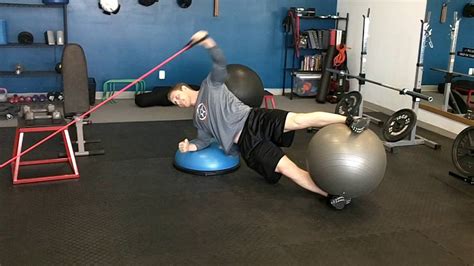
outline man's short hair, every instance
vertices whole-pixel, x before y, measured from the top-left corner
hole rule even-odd
[[[188,84],[184,83],[179,83],[174,86],[174,87],[169,90],[167,96],[168,100],[172,102],[170,98],[172,93],[175,91],[179,90],[182,91],[183,89],[183,87],[185,87],[189,89],[190,89],[190,86]]]

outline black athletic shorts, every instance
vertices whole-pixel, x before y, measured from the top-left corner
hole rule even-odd
[[[292,144],[294,137],[294,131],[284,132],[284,128],[285,122],[288,112],[283,110],[273,109],[254,108],[250,112],[240,136],[238,143],[241,154],[248,166],[264,176],[268,183],[277,183],[281,177],[280,173],[275,172],[275,168],[280,160],[285,154],[280,147],[288,147]]]

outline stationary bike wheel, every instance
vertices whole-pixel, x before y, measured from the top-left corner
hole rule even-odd
[[[472,126],[467,128],[460,132],[453,142],[452,153],[452,159],[453,163],[457,169],[459,171],[463,174],[469,176],[474,176],[474,126]]]

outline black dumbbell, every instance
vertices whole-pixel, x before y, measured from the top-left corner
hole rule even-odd
[[[53,102],[55,99],[55,92],[48,92],[46,96],[47,99],[51,102]]]
[[[46,96],[48,100],[52,102],[57,101],[63,101],[64,99],[63,93],[61,92],[48,92]]]
[[[55,92],[54,95],[55,99],[59,101],[63,101],[64,99],[63,93],[61,92]]]
[[[13,113],[12,113],[7,110],[4,110],[0,111],[0,117],[1,117],[7,120],[13,119],[14,117]]]
[[[19,112],[20,108],[21,107],[17,106],[11,105],[13,106],[0,107],[0,116],[5,118],[7,120],[11,120],[11,119],[15,118],[16,114]]]

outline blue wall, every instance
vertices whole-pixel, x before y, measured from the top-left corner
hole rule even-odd
[[[472,0],[450,0],[448,4],[448,15],[445,23],[441,25],[440,20],[441,6],[446,0],[427,0],[427,12],[431,10],[431,19],[430,23],[432,30],[432,39],[434,46],[433,50],[427,46],[424,59],[425,70],[423,74],[423,84],[432,85],[444,82],[444,74],[442,73],[429,70],[429,68],[434,67],[443,69],[447,69],[448,65],[450,45],[450,26],[453,21],[453,12],[458,10],[458,16],[461,18],[457,43],[457,51],[460,51],[464,47],[474,48],[474,18],[468,18],[462,17],[462,8]],[[474,68],[474,59],[456,56],[454,70],[458,72],[467,73],[469,67]]]
[[[281,24],[288,8],[293,6],[316,7],[318,14],[336,14],[336,1],[312,0],[242,0],[238,1],[220,0],[220,17],[213,17],[213,0],[201,1],[195,0],[187,10],[178,7],[175,0],[163,0],[149,7],[139,5],[137,0],[120,0],[122,7],[118,15],[106,16],[98,9],[96,0],[71,0],[68,6],[69,26],[69,41],[83,45],[88,62],[89,75],[96,78],[99,87],[105,80],[119,78],[136,78],[164,60],[184,46],[192,34],[201,29],[207,29],[223,49],[229,63],[239,63],[247,65],[257,71],[267,88],[281,88],[284,51],[283,33]],[[148,87],[159,85],[169,85],[182,81],[199,84],[211,68],[209,56],[203,48],[197,47],[178,57],[163,68],[166,72],[166,80],[158,80],[158,75],[154,74],[146,80]],[[0,17],[8,21],[8,40],[15,40],[19,31],[26,30],[33,32],[36,38],[43,40],[42,32],[48,29],[61,29],[60,10],[13,8],[0,9]],[[22,63],[26,69],[54,68],[54,64],[60,60],[61,48],[30,49],[6,48],[0,50],[0,71],[13,70],[17,63]],[[53,76],[49,78],[0,78],[0,87],[6,87],[13,92],[44,92],[54,88],[60,84],[60,79]],[[41,1],[22,1],[30,4]]]

